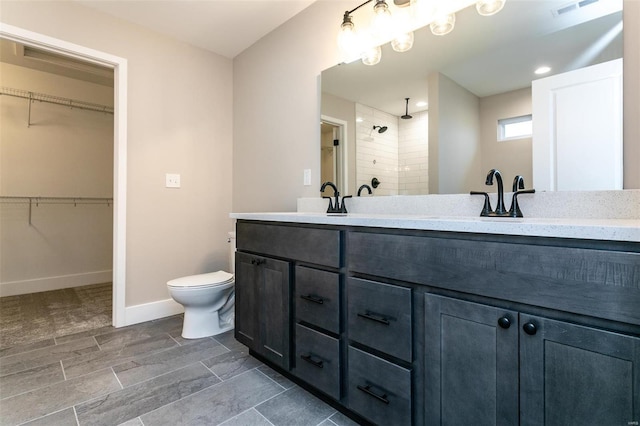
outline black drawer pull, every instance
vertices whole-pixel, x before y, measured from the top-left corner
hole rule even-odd
[[[365,386],[359,385],[357,385],[357,389],[358,389],[367,394],[386,404],[389,404],[389,400],[387,398],[387,394],[384,394],[381,396],[372,391],[370,385]]]
[[[266,260],[264,259],[252,259],[251,264],[259,266],[266,263]]]
[[[319,304],[323,304],[324,303],[324,299],[318,296],[310,295],[301,295],[300,297],[305,300],[307,300],[311,302]]]
[[[358,313],[357,315],[360,317],[380,323],[386,325],[390,325],[390,324],[389,320],[385,317],[381,315],[374,314],[368,311],[364,313]]]
[[[311,355],[301,355],[301,358],[307,362],[319,368],[323,368],[323,361],[321,360],[317,361],[313,359]]]

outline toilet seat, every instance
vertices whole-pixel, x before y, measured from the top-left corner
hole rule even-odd
[[[231,283],[234,281],[234,275],[224,271],[216,271],[216,272],[187,276],[171,280],[167,282],[168,287],[181,288],[201,288],[216,287]]]

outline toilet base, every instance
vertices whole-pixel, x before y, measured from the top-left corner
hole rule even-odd
[[[233,329],[234,325],[233,321],[220,323],[218,311],[211,312],[210,310],[193,308],[185,309],[182,333],[182,337],[186,339],[195,339],[214,336]]]

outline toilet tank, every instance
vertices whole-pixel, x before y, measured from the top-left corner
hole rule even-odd
[[[236,240],[236,232],[232,231],[228,233],[229,253],[229,267],[228,271],[233,274],[235,273],[235,262]]]

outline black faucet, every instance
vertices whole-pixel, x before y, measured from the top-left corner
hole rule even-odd
[[[339,192],[336,186],[332,182],[328,181],[323,183],[320,190],[323,193],[327,186],[331,187],[334,191],[335,205],[331,197],[327,197],[323,196],[322,198],[329,199],[329,205],[326,213],[347,213],[346,207],[344,201],[346,198],[350,198],[353,196],[344,196],[342,199],[342,204],[340,203]]]
[[[497,205],[495,211],[491,212],[488,216],[507,216],[508,214],[505,208],[504,203],[504,194],[502,177],[500,172],[496,169],[491,169],[487,175],[485,185],[493,185],[494,175],[497,182],[498,190],[498,196]]]
[[[361,195],[362,190],[365,189],[368,191],[368,194],[372,194],[372,190],[370,186],[366,184],[364,184],[360,186],[357,192],[357,196],[360,197]]]
[[[492,210],[488,193],[482,192],[471,191],[470,195],[483,195],[485,198],[484,205],[480,215],[482,217],[523,217],[517,201],[517,195],[524,194],[535,193],[534,189],[528,190],[524,190],[524,179],[521,175],[517,175],[514,179],[513,184],[513,196],[511,206],[508,212],[506,211],[504,205],[504,194],[502,177],[498,169],[493,169],[488,173],[485,184],[492,186],[494,175],[497,181],[498,191],[498,204],[495,211]]]
[[[524,217],[520,209],[518,204],[517,197],[520,194],[535,193],[535,189],[528,190],[524,190],[524,179],[521,175],[517,175],[514,179],[513,184],[513,193],[511,206],[507,216],[512,217]]]

